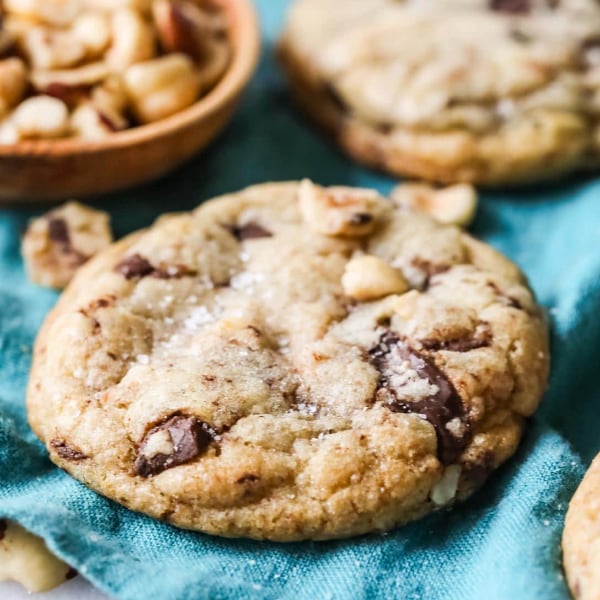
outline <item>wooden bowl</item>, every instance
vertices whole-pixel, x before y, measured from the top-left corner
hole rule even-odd
[[[258,60],[260,45],[260,34],[256,14],[250,0],[219,0],[228,16],[230,27],[230,39],[233,46],[233,58],[225,74],[214,88],[190,107],[166,119],[113,134],[103,140],[91,142],[74,139],[48,140],[29,140],[10,145],[0,145],[0,202],[52,200],[101,194],[125,188],[160,177],[190,158],[214,139],[230,119],[240,95],[252,76]]]

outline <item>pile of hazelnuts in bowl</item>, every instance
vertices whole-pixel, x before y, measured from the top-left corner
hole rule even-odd
[[[226,15],[216,0],[0,0],[0,144],[13,144],[25,140],[76,138],[83,140],[101,140],[115,132],[167,118],[189,107],[213,88],[226,71],[232,56]]]

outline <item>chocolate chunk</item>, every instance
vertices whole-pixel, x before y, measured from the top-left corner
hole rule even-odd
[[[385,122],[380,122],[375,125],[376,130],[380,133],[384,135],[388,135],[394,130],[395,126],[393,123]]]
[[[254,474],[250,473],[246,473],[237,480],[236,481],[237,485],[238,484],[254,483],[260,480],[260,477]]]
[[[74,266],[78,266],[85,263],[89,258],[81,253],[72,246],[67,222],[63,218],[57,217],[48,217],[48,235],[51,241],[58,245],[62,254],[67,255]]]
[[[89,457],[76,448],[66,443],[65,439],[56,438],[50,441],[50,446],[54,448],[59,457],[69,461],[76,462],[83,460]]]
[[[346,103],[342,98],[336,89],[332,84],[328,84],[324,86],[324,93],[326,97],[333,105],[335,109],[342,113],[350,112]]]
[[[495,459],[493,453],[488,450],[475,462],[465,462],[462,466],[462,477],[469,482],[476,488],[479,488],[485,481],[493,470],[494,469]]]
[[[451,464],[456,460],[470,441],[470,425],[461,400],[453,385],[443,372],[431,361],[420,354],[392,332],[388,331],[382,335],[378,344],[369,351],[370,359],[380,373],[377,396],[394,412],[420,414],[435,427],[438,444],[438,455],[443,464]],[[437,390],[429,396],[411,401],[399,397],[399,389],[394,388],[394,373],[404,363]]]
[[[65,579],[68,580],[75,578],[78,574],[77,570],[71,567],[70,566],[65,576]]]
[[[581,51],[595,50],[600,48],[600,36],[594,34],[594,36],[584,39],[580,45]]]
[[[129,280],[137,278],[142,278],[153,273],[155,269],[147,259],[136,253],[127,257],[116,266],[115,270]]]
[[[507,295],[505,296],[504,296],[507,302],[507,305],[511,307],[519,310],[523,310],[523,306],[522,305],[516,298]]]
[[[411,261],[411,265],[425,274],[425,279],[423,285],[423,289],[426,290],[430,286],[431,280],[434,276],[449,271],[451,267],[449,265],[432,263],[431,261],[423,259],[419,257],[414,257]]]
[[[63,246],[63,249],[68,250],[71,244],[67,223],[63,218],[51,217],[48,222],[48,233],[50,240]]]
[[[119,265],[114,269],[127,279],[134,279],[149,276],[161,279],[176,279],[185,276],[191,276],[196,275],[196,271],[190,269],[184,265],[174,265],[155,267],[144,257],[137,253],[125,258]]]
[[[0,519],[0,542],[3,538],[4,539],[7,527],[7,523],[6,519]]]
[[[443,350],[458,352],[467,352],[476,349],[489,346],[492,339],[492,334],[488,323],[481,322],[471,337],[456,338],[447,340],[426,339],[421,341],[423,348],[434,351]]]
[[[374,217],[370,214],[366,213],[358,213],[351,216],[350,223],[353,225],[365,225],[372,222]]]
[[[102,297],[92,301],[89,305],[88,310],[94,310],[109,307],[111,303],[115,301],[115,296],[111,296],[107,297]]]
[[[179,413],[175,413],[158,425],[149,430],[141,442],[139,452],[134,464],[135,474],[145,477],[156,475],[167,469],[186,463],[203,453],[214,440],[215,433],[209,425],[193,416],[189,416]],[[144,452],[151,437],[162,431],[168,432],[172,447],[172,452],[168,454],[159,453],[153,456],[145,456]]]
[[[273,233],[255,222],[250,222],[244,225],[228,225],[224,227],[239,241],[245,241],[243,240],[262,238],[272,237]]]
[[[385,328],[389,328],[391,325],[391,317],[389,316],[380,316],[376,321],[377,326]]]
[[[490,0],[489,6],[492,11],[502,12],[512,14],[526,14],[530,12],[531,8],[531,4],[530,0]]]
[[[522,304],[515,298],[511,296],[504,293],[495,283],[490,281],[486,284],[492,288],[497,295],[503,300],[506,305],[519,310],[524,310]]]
[[[531,42],[532,38],[521,30],[516,28],[509,29],[509,37],[513,40],[520,44],[527,44]]]
[[[193,276],[197,274],[197,272],[189,268],[184,265],[172,265],[165,268],[160,268],[156,269],[152,272],[152,276],[156,278],[163,279],[178,279],[185,276]]]

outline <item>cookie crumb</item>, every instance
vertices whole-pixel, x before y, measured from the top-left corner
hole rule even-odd
[[[111,243],[113,238],[110,228],[108,214],[76,202],[72,201],[34,220],[29,225],[22,240],[22,252],[28,276],[32,282],[45,286],[62,289],[69,283],[80,266]]]

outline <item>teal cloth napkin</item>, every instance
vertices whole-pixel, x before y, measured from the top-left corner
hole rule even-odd
[[[33,340],[44,316],[56,299],[56,294],[27,283],[19,253],[20,235],[29,217],[43,210],[0,209],[0,515],[13,518],[46,539],[49,546],[111,597],[129,600],[266,599],[330,600],[371,599],[551,600],[568,598],[560,564],[560,537],[567,504],[591,457],[600,449],[597,420],[600,403],[598,380],[600,325],[600,181],[580,178],[552,186],[539,186],[503,193],[484,193],[473,232],[510,256],[526,271],[541,302],[547,307],[552,326],[553,364],[550,386],[541,410],[532,421],[518,454],[494,475],[482,491],[465,504],[449,512],[439,513],[386,535],[365,536],[340,542],[281,544],[228,540],[182,531],[131,512],[92,492],[53,466],[25,422],[24,397]],[[291,108],[283,79],[273,59],[272,48],[287,2],[274,0],[257,1],[266,38],[261,66],[231,126],[220,140],[183,169],[155,184],[99,200],[96,204],[111,212],[117,235],[148,224],[161,212],[192,208],[206,198],[258,182],[309,177],[320,183],[371,186],[386,192],[395,182],[350,163],[318,134]]]

